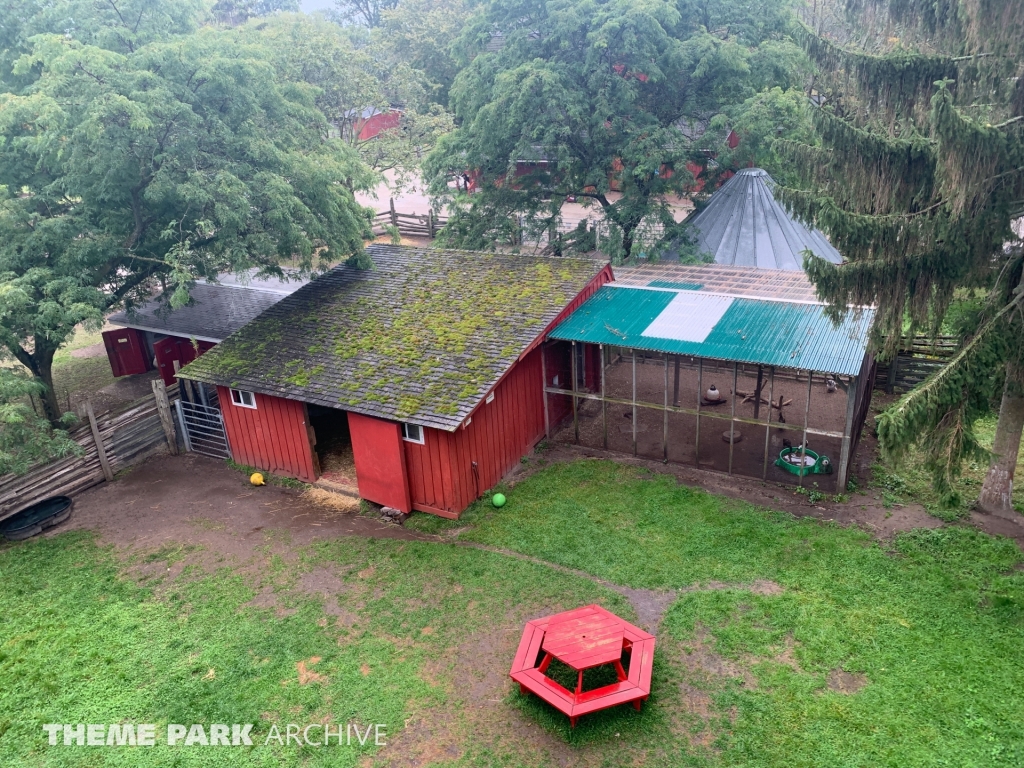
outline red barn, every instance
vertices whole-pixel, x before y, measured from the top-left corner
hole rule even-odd
[[[241,285],[233,275],[222,275],[220,284],[198,283],[190,290],[190,304],[175,309],[170,306],[169,295],[164,295],[130,310],[113,314],[108,319],[111,324],[124,327],[102,333],[113,375],[117,377],[142,373],[156,368],[167,386],[174,384],[177,371],[255,318],[267,308],[298,288],[300,282],[287,282],[274,278],[259,278],[251,271],[244,276],[245,284]]]
[[[376,137],[384,131],[399,128],[403,114],[402,110],[391,108],[392,109],[381,110],[374,107],[363,109],[358,115],[353,114],[352,130],[357,136],[359,141],[367,141]]]
[[[432,250],[374,244],[368,250],[375,266],[369,271],[341,265],[287,297],[178,373],[183,378],[215,385],[231,452],[235,461],[311,482],[319,479],[355,488],[362,498],[407,512],[417,510],[454,518],[492,486],[544,435],[547,421],[556,416],[546,412],[541,344],[547,332],[613,277],[609,265],[595,260]]]

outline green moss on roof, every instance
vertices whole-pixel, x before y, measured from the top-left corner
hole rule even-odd
[[[375,269],[363,271],[344,265],[317,279],[264,312],[260,317],[182,370],[181,376],[222,385],[231,383],[260,392],[453,430],[525,349],[604,266],[598,261],[381,246],[370,246]]]

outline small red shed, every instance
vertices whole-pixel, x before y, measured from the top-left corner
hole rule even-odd
[[[132,328],[120,328],[113,330],[105,331],[101,334],[114,377],[145,373],[153,368],[152,357],[146,336],[144,331]]]
[[[322,475],[351,476],[362,498],[405,511],[418,510],[453,518],[500,480],[545,434],[544,379],[540,345],[547,332],[613,277],[609,264],[597,260],[451,251],[375,245],[368,247],[374,269],[338,266],[277,304],[180,372],[179,377],[216,385],[230,448],[236,461],[313,483]]]
[[[363,142],[371,140],[387,130],[400,128],[403,110],[392,107],[388,108],[368,107],[361,110],[350,110],[345,113],[345,117],[348,127],[342,126],[343,135],[350,136],[354,135],[358,141]]]
[[[236,283],[220,284],[199,283],[190,290],[191,302],[183,307],[171,308],[167,294],[139,306],[111,315],[108,319],[110,323],[125,327],[102,333],[113,375],[117,377],[142,373],[156,368],[167,386],[174,384],[177,371],[258,316],[263,311],[300,286],[301,282],[290,285],[275,279],[271,282],[249,280],[245,286]]]

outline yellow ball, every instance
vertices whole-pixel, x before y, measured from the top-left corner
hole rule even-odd
[[[265,481],[263,476],[261,473],[257,472],[251,475],[250,480],[251,484],[255,486],[261,486],[265,485]]]

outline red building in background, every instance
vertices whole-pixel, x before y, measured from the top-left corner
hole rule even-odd
[[[163,295],[138,307],[111,315],[107,321],[122,328],[106,331],[102,335],[113,375],[117,377],[140,374],[156,368],[167,386],[174,384],[177,371],[258,316],[263,311],[299,287],[304,281],[287,282],[274,278],[259,278],[247,273],[243,283],[232,275],[222,275],[219,284],[199,283],[190,290],[190,304],[179,308],[171,308],[168,295]]]

